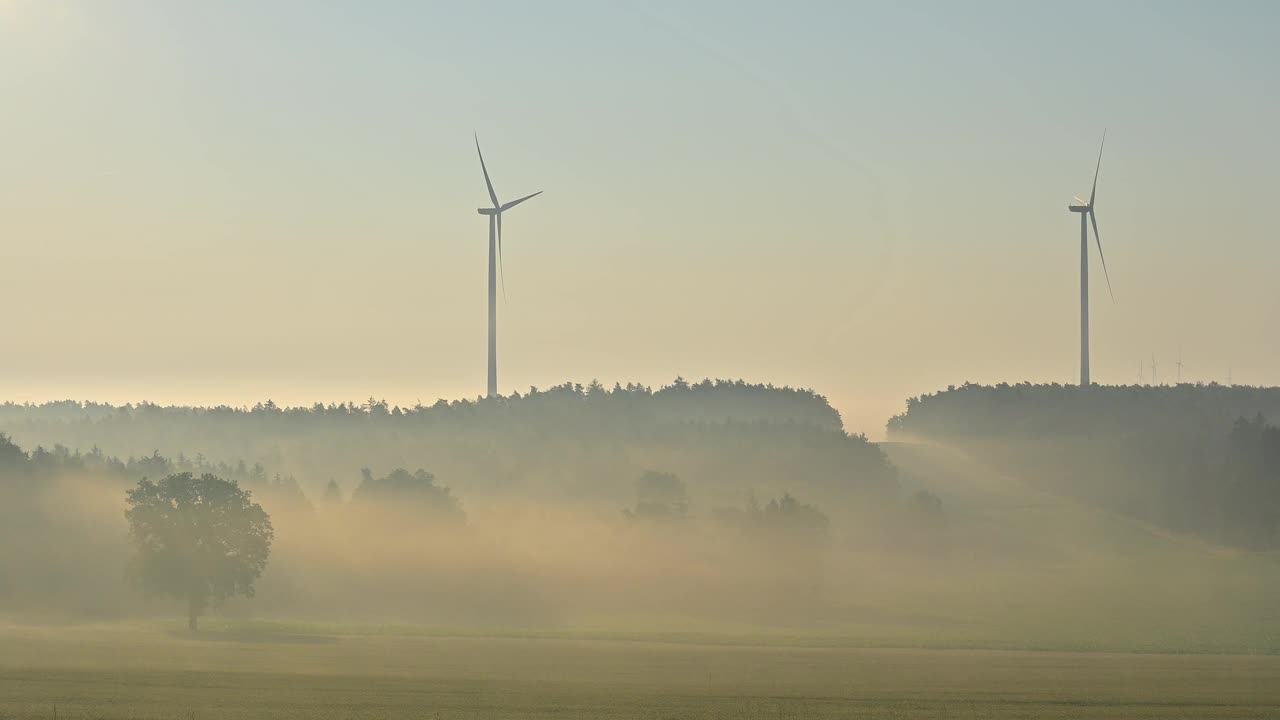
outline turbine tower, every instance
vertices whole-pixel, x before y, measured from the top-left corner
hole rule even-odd
[[[1095,238],[1107,283],[1109,294],[1114,299],[1097,228],[1096,217],[1094,212],[1097,182],[1102,154],[1102,149],[1105,145],[1105,130],[1098,158],[1092,189],[1088,203],[1076,196],[1076,205],[1069,205],[1069,212],[1080,213],[1081,221],[1080,269],[1081,275],[1081,358],[1080,383],[1081,387],[1088,387],[1090,382],[1089,323],[1088,242],[1088,225],[1092,224]]]
[[[492,207],[477,209],[478,214],[489,216],[488,287],[488,345],[487,396],[491,398],[497,396],[496,295],[497,266],[501,266],[502,226],[502,213],[529,199],[541,194],[542,190],[504,204],[500,203],[489,176],[480,148],[477,135],[476,146]],[[503,273],[503,294],[505,300],[505,277]],[[497,262],[495,265],[495,248],[497,255]]]

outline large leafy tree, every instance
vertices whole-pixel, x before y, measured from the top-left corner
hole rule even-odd
[[[198,618],[207,608],[234,595],[253,596],[254,583],[266,566],[274,531],[268,514],[237,483],[206,474],[198,476],[185,472],[167,476],[158,483],[145,478],[127,493],[126,517],[130,526],[130,537],[137,550],[133,570],[145,591],[172,596],[188,602],[189,630],[196,631]]]

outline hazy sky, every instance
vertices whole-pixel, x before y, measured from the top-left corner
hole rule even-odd
[[[1111,303],[1093,254],[1094,381],[1131,384],[1154,353],[1162,380],[1172,380],[1180,350],[1186,379],[1280,383],[1280,246],[1274,209],[1280,184],[1279,3],[918,4],[650,3],[613,7],[591,2],[497,3],[0,0],[0,306],[0,398],[248,404],[269,398],[288,404],[381,397],[403,405],[484,392],[487,223],[474,209],[488,201],[470,135],[477,130],[501,197],[547,191],[505,217],[508,305],[500,306],[499,382],[504,393],[571,380],[662,384],[674,378],[734,377],[812,387],[831,398],[852,430],[876,436],[907,396],[966,381],[1075,381],[1078,370],[1078,221],[1065,205],[1089,191],[1099,138],[1109,128],[1096,207],[1116,299]]]

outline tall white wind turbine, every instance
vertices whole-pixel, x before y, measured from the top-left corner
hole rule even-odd
[[[477,209],[478,214],[489,216],[488,291],[488,347],[487,396],[491,398],[497,396],[496,304],[497,266],[501,265],[502,229],[502,213],[542,193],[541,191],[522,197],[504,204],[500,202],[490,179],[480,148],[477,135],[476,146],[492,207]],[[505,298],[505,275],[503,274],[503,285]],[[495,248],[498,259],[495,264]]]
[[[1080,385],[1087,388],[1090,384],[1089,319],[1088,246],[1088,226],[1092,225],[1109,292],[1114,303],[1114,298],[1099,237],[1095,213],[1096,188],[1102,153],[1102,149],[1105,145],[1105,130],[1100,148],[1092,189],[1088,202],[1075,198],[1077,204],[1069,206],[1069,212],[1080,213],[1081,221],[1080,269],[1081,275],[1081,356]]]

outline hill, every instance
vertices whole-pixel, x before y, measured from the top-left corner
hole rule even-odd
[[[968,384],[908,400],[906,412],[888,421],[890,438],[915,438],[958,446],[1003,470],[1026,478],[1037,486],[1166,528],[1242,547],[1263,549],[1280,547],[1280,431],[1266,420],[1280,416],[1280,389],[1194,385],[1135,387],[1036,385],[1002,385],[991,387]]]
[[[634,479],[647,470],[677,473],[689,481],[700,498],[739,502],[747,491],[770,492],[808,487],[892,488],[893,472],[873,444],[844,432],[839,415],[823,397],[811,391],[733,381],[705,381],[690,384],[679,378],[659,390],[632,384],[607,389],[595,382],[587,386],[571,384],[490,399],[444,401],[402,409],[372,398],[365,402],[281,408],[268,400],[251,408],[159,406],[147,403],[121,406],[70,401],[31,405],[0,405],[0,430],[26,449],[61,447],[84,452],[99,451],[124,458],[160,455],[197,469],[228,464],[238,479],[259,481],[277,474],[295,477],[306,494],[317,497],[330,480],[350,491],[368,468],[381,475],[395,468],[425,468],[472,500],[491,494],[570,497],[580,500],[630,501]]]

